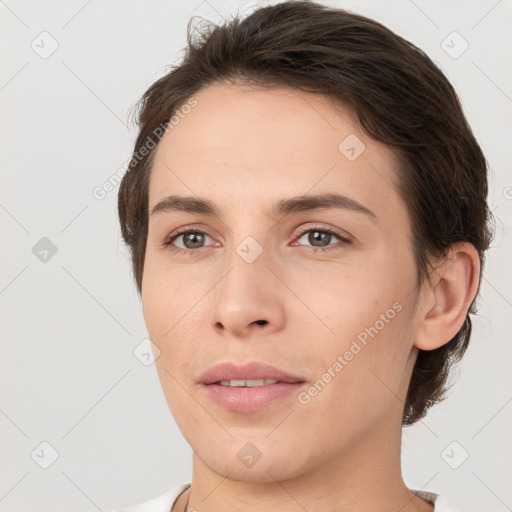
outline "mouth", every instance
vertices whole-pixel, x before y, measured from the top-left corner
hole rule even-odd
[[[285,399],[290,399],[299,389],[305,385],[305,380],[284,370],[260,361],[252,361],[241,365],[228,361],[211,367],[200,377],[199,382],[208,399],[218,406],[226,410],[236,412],[246,412],[262,410],[277,402],[284,403]]]
[[[213,383],[217,385],[235,387],[257,387],[275,384],[281,381],[270,379],[248,379],[246,380],[232,380],[220,381]]]

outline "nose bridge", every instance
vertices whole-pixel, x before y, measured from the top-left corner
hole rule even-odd
[[[261,210],[251,206],[247,203],[244,205],[241,199],[239,202],[239,211],[236,212],[229,235],[230,240],[227,241],[227,248],[229,252],[226,257],[228,268],[233,268],[232,272],[239,272],[249,277],[264,274],[269,272],[266,266],[272,259],[270,238],[273,232],[268,222],[268,217],[262,218]]]
[[[245,301],[255,301],[268,295],[261,292],[268,286],[268,281],[272,274],[267,267],[270,262],[271,256],[264,244],[251,235],[243,237],[238,243],[234,239],[226,258],[226,270],[228,273],[223,280],[222,288],[228,288],[229,293],[233,294],[233,299],[240,294],[246,295]]]

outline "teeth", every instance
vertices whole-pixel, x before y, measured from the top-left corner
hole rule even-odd
[[[256,387],[270,384],[274,384],[278,382],[277,380],[267,379],[257,379],[253,380],[240,380],[220,381],[220,385],[226,386],[237,387]]]

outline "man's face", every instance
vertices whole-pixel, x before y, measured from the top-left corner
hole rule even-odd
[[[411,243],[411,228],[405,205],[397,193],[393,156],[388,148],[365,135],[354,121],[350,110],[321,96],[285,88],[263,91],[216,85],[196,93],[197,105],[162,138],[155,155],[149,187],[149,212],[168,195],[205,198],[218,207],[219,217],[170,209],[150,215],[142,291],[144,317],[151,340],[162,352],[155,362],[166,398],[177,424],[197,456],[216,473],[242,480],[263,481],[291,478],[344,457],[371,438],[385,442],[389,433],[399,431],[403,404],[416,352],[413,348],[415,328],[416,275]],[[254,411],[231,411],[213,402],[199,378],[209,367],[228,360],[241,365],[255,360],[273,365],[305,381],[286,396]],[[306,198],[323,194],[343,195],[367,209],[343,207],[270,213],[276,203],[296,196]],[[197,234],[178,236],[169,246],[163,244],[182,227]],[[251,467],[244,463],[244,450],[262,458]]]

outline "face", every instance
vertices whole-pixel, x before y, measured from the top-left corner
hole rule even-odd
[[[369,137],[358,127],[349,108],[326,97],[284,88],[257,91],[233,85],[214,85],[195,94],[197,104],[162,139],[157,148],[150,178],[149,213],[169,195],[206,199],[218,210],[215,215],[162,205],[150,215],[142,290],[143,313],[150,338],[160,351],[156,364],[166,399],[179,428],[204,465],[219,474],[248,482],[297,477],[338,460],[348,460],[356,449],[400,429],[402,409],[414,359],[416,273],[410,240],[411,228],[405,205],[396,190],[395,162],[391,150]],[[214,402],[199,379],[211,366],[229,361],[239,364],[259,360],[299,377],[303,382],[290,393],[257,410],[232,411]],[[313,209],[313,197],[328,194],[343,196],[336,204]],[[273,208],[295,197],[312,199],[301,207]],[[245,450],[262,456],[251,468],[240,462]]]

